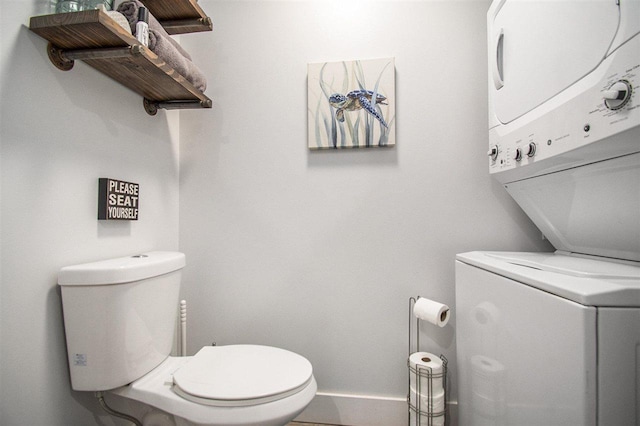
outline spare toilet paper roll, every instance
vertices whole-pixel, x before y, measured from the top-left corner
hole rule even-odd
[[[411,388],[409,395],[411,405],[421,412],[425,412],[435,414],[439,413],[444,412],[445,406],[445,395],[444,390],[434,393],[431,397],[428,395],[419,395],[414,388]]]
[[[448,323],[450,315],[450,310],[448,306],[438,302],[425,298],[420,297],[414,304],[413,313],[418,318],[429,322],[440,327],[444,327]]]
[[[433,394],[437,393],[443,390],[443,364],[441,359],[437,356],[431,353],[425,352],[415,352],[409,356],[409,363],[411,368],[410,373],[410,387],[422,395],[428,395],[429,390]]]

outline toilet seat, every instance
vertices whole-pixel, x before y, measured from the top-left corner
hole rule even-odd
[[[239,407],[261,404],[278,400],[296,394],[309,385],[312,378],[312,367],[309,361],[298,354],[279,348],[255,345],[232,345],[228,346],[204,347],[185,365],[173,373],[174,392],[186,399],[197,403],[214,406]]]
[[[317,384],[312,374],[307,384],[302,386],[297,393],[292,393],[288,396],[283,395],[280,399],[269,402],[256,403],[252,405],[238,406],[216,406],[185,398],[176,392],[177,387],[174,382],[174,376],[181,370],[185,369],[194,360],[195,356],[187,357],[169,357],[152,371],[130,384],[109,391],[109,393],[151,406],[182,419],[188,420],[191,424],[221,426],[280,426],[287,423],[297,416],[313,399],[317,390]],[[250,346],[242,350],[251,353],[251,349],[255,349],[254,345],[241,345]],[[216,346],[206,350],[227,348],[230,346]]]

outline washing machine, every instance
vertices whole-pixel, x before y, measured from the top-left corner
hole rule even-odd
[[[544,253],[471,252],[458,255],[456,261],[456,318],[458,362],[458,401],[460,425],[573,425],[578,426],[595,425],[630,426],[640,424],[640,286],[640,266],[580,257],[570,254]]]
[[[489,120],[488,172],[501,184],[557,250],[550,253],[468,252],[456,256],[456,318],[458,413],[459,425],[640,425],[640,97],[640,0],[561,0],[551,1],[495,0],[487,13]],[[497,223],[493,232],[502,232]]]

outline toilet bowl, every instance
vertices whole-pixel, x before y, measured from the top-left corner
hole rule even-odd
[[[223,426],[282,426],[295,418],[311,402],[318,388],[309,361],[298,354],[274,347],[255,345],[237,345],[205,347],[192,357],[170,357],[176,324],[175,317],[181,280],[181,271],[186,264],[184,254],[176,252],[151,252],[132,256],[61,268],[58,278],[62,296],[68,360],[72,388],[76,391],[105,392],[120,396],[136,411],[144,426],[175,426],[198,425]],[[109,409],[103,405],[106,411],[117,416],[128,414]]]
[[[303,357],[292,352],[274,347],[255,345],[230,345],[202,348],[194,357],[170,357],[149,373],[130,384],[110,391],[116,395],[152,406],[172,415],[176,425],[242,426],[282,426],[295,418],[308,405],[315,395],[317,388],[310,363]]]

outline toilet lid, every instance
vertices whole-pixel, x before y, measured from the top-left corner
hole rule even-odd
[[[255,345],[231,345],[227,346],[204,347],[173,375],[174,391],[184,398],[202,404],[220,406],[241,406],[254,405],[274,401],[295,394],[307,386],[312,381],[312,366],[307,359],[295,353],[279,348]]]

